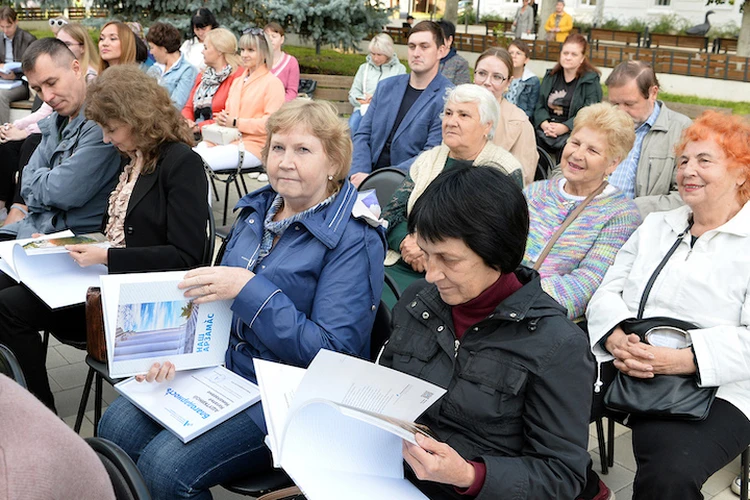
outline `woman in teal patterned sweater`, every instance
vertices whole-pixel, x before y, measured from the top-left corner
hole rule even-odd
[[[601,190],[561,235],[538,269],[542,278],[542,288],[568,310],[569,319],[582,318],[589,300],[598,287],[620,248],[642,221],[636,205],[612,185],[605,184],[607,178],[628,154],[633,145],[635,136],[632,119],[625,113],[607,103],[598,103],[582,109],[575,118],[573,131],[563,151],[560,167],[562,177],[531,184],[524,191],[528,201],[530,216],[530,230],[523,264],[531,267],[536,264],[542,251],[569,214],[591,194]]]

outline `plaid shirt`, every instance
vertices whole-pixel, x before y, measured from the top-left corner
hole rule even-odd
[[[653,110],[648,119],[635,130],[636,137],[633,147],[627,157],[619,164],[614,172],[610,175],[609,182],[621,190],[628,198],[635,199],[635,184],[637,168],[640,158],[642,145],[645,137],[648,133],[658,117],[660,110],[660,104],[656,102]]]

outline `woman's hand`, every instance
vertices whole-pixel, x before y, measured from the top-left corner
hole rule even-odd
[[[691,349],[676,349],[654,346],[641,342],[638,335],[626,333],[618,326],[606,341],[605,348],[615,357],[614,366],[623,373],[636,378],[652,378],[656,374],[688,375],[696,372],[696,368]]]
[[[0,139],[2,142],[13,141],[18,141],[23,140],[27,138],[29,134],[27,131],[23,130],[17,128],[11,124],[4,124],[0,129]]]
[[[185,297],[194,298],[194,303],[199,304],[220,300],[230,300],[235,298],[246,284],[256,275],[252,272],[244,268],[221,266],[199,268],[188,272],[178,285],[178,289],[186,289]]]
[[[405,263],[409,264],[416,272],[424,272],[425,268],[424,255],[421,249],[416,242],[416,237],[411,234],[405,237],[400,246],[400,250],[401,256]]]
[[[233,126],[233,120],[229,116],[228,112],[225,110],[223,110],[215,116],[215,121],[218,125],[222,126],[231,127]]]
[[[195,127],[196,123],[192,120],[185,118],[187,119],[185,119],[187,123],[189,128],[193,129]]]
[[[450,446],[418,433],[415,438],[419,446],[403,441],[403,457],[412,469],[418,479],[432,481],[455,486],[459,488],[468,488],[473,484],[475,477],[474,467],[463,458]]]
[[[555,135],[555,137],[563,135],[569,132],[570,130],[567,126],[561,123],[551,123],[549,124],[549,128]]]
[[[92,245],[78,244],[73,245],[66,245],[65,247],[70,253],[71,258],[82,267],[86,267],[97,264],[108,264],[108,249]]]
[[[143,375],[136,375],[134,379],[138,382],[148,381],[146,382],[153,382],[155,381],[159,383],[173,380],[175,375],[175,365],[167,360],[162,366],[158,363],[154,363],[147,373]]]
[[[359,186],[364,180],[368,175],[367,173],[360,172],[358,173],[352,174],[350,178],[350,181],[355,188],[358,188]]]

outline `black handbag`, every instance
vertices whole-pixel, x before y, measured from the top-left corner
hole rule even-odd
[[[657,375],[649,379],[634,378],[618,371],[604,397],[604,403],[609,409],[629,414],[660,418],[692,420],[704,420],[708,414],[718,388],[702,388],[698,386],[694,375]],[[637,334],[643,342],[648,342],[649,333],[667,326],[669,331],[683,333],[688,337],[687,330],[698,328],[694,324],[673,318],[665,317],[642,318],[649,293],[658,275],[676,250],[685,235],[690,230],[690,225],[678,237],[650,278],[641,297],[637,318],[623,321],[620,325],[624,332]]]

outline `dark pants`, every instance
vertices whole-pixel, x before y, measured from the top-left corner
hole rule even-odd
[[[9,208],[13,200],[16,187],[16,175],[19,169],[19,158],[21,147],[24,141],[12,141],[0,143],[0,200],[6,203]]]
[[[632,431],[633,446],[637,467],[633,488],[634,500],[683,500],[702,499],[701,487],[708,478],[735,458],[750,444],[750,421],[739,409],[724,400],[716,399],[706,420],[700,421],[640,419],[632,419],[630,424]]]
[[[0,273],[0,344],[4,344],[12,350],[20,362],[29,390],[54,412],[54,400],[46,373],[46,354],[39,331],[47,329],[55,332],[58,337],[75,341],[86,341],[85,322],[85,307],[81,305],[64,308],[53,311],[24,286],[19,284],[4,274]]]
[[[14,196],[12,202],[15,203],[25,204],[25,202],[21,196],[20,191],[22,183],[23,170],[28,163],[32,155],[37,148],[41,141],[42,135],[40,134],[32,134],[23,141],[20,149],[18,163],[19,161],[18,171],[19,175],[15,188]]]

